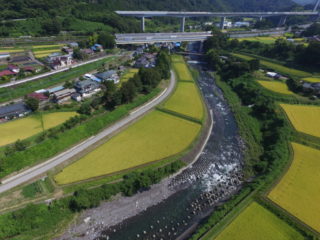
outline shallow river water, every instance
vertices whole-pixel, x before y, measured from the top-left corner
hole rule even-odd
[[[212,111],[214,122],[213,128],[208,141],[202,153],[197,161],[170,181],[168,187],[176,191],[175,193],[165,200],[134,217],[128,219],[117,225],[110,228],[104,229],[96,239],[101,240],[107,239],[112,240],[155,239],[159,240],[186,239],[188,235],[186,231],[206,217],[213,211],[215,206],[228,198],[238,190],[241,186],[241,172],[243,144],[238,134],[238,130],[236,122],[232,113],[226,102],[220,89],[216,86],[213,78],[207,73],[201,69],[200,65],[192,65],[200,70],[200,74],[199,85],[207,104],[208,109]]]

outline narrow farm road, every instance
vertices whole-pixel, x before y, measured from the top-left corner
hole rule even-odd
[[[10,87],[24,83],[37,80],[45,77],[49,76],[75,68],[101,60],[105,58],[108,58],[114,56],[120,56],[118,55],[107,55],[102,57],[101,57],[83,62],[70,66],[57,70],[52,71],[42,74],[27,78],[20,80],[14,81],[9,83],[3,84],[0,85],[0,88],[5,88]]]
[[[7,179],[2,180],[2,184],[0,186],[0,193],[4,192],[24,183],[38,176],[43,174],[71,158],[102,139],[120,129],[149,111],[162,102],[174,91],[176,80],[174,73],[171,70],[171,77],[169,85],[161,94],[149,102],[140,107],[132,112],[126,117],[115,123],[101,132],[97,135],[91,137],[70,149],[52,158],[47,161],[37,165],[18,174]]]

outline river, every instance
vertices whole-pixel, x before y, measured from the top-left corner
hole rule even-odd
[[[239,136],[237,125],[234,117],[225,99],[221,90],[217,87],[213,78],[207,72],[203,70],[200,64],[192,64],[192,67],[198,68],[200,75],[199,80],[199,85],[208,107],[212,112],[214,123],[210,137],[203,151],[197,161],[188,168],[169,181],[168,186],[175,193],[160,203],[147,209],[141,213],[124,221],[117,225],[110,228],[105,229],[99,233],[97,240],[122,240],[145,239],[169,240],[174,239],[187,239],[189,230],[215,210],[215,206],[222,203],[227,199],[238,191],[242,183],[242,153],[244,144]]]

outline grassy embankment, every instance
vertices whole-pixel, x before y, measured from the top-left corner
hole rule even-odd
[[[16,88],[4,88],[0,89],[0,103],[6,102],[17,98],[22,97],[29,93],[43,88],[47,88],[76,78],[86,73],[94,70],[98,68],[103,64],[118,59],[115,57],[108,57],[108,58],[100,60],[99,61],[75,68],[47,77],[40,79],[36,81],[28,82],[14,87]]]
[[[163,106],[149,114],[120,133],[76,162],[68,166],[55,176],[55,180],[60,184],[67,184],[100,176],[112,174],[161,160],[185,151],[197,137],[201,128],[201,122],[204,115],[204,109],[199,91],[189,91],[186,101],[201,103],[199,104],[182,104],[181,100],[176,97],[185,97],[181,92],[186,89],[180,86],[188,83],[196,89],[196,84],[183,59],[183,58],[173,57],[173,65],[179,80],[178,85],[175,92]],[[169,104],[169,107],[174,106],[174,110],[167,108]],[[172,101],[178,101],[174,105]],[[181,71],[187,71],[182,74]],[[175,59],[179,59],[178,63]]]
[[[61,124],[70,118],[77,114],[74,112],[57,112],[53,113],[49,113],[34,115],[21,119],[19,119],[0,124],[1,139],[0,140],[0,147],[14,142],[19,139],[21,140],[25,139],[42,132],[53,127],[57,126]]]

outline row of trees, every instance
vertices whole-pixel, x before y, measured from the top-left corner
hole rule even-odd
[[[103,185],[103,186],[91,189],[82,189],[77,191],[71,196],[62,199],[56,200],[48,206],[43,204],[30,205],[22,209],[13,212],[2,214],[0,217],[0,239],[8,239],[18,235],[23,235],[27,233],[29,238],[32,239],[36,237],[37,233],[43,234],[47,232],[53,233],[51,232],[62,223],[60,222],[67,218],[71,218],[73,213],[81,211],[88,208],[97,207],[102,200],[107,200],[112,196],[119,193],[122,193],[126,195],[132,195],[138,191],[147,189],[152,184],[158,183],[163,178],[175,172],[183,166],[183,162],[177,161],[160,168],[147,170],[137,173],[136,171],[125,176],[123,181],[113,184]]]

